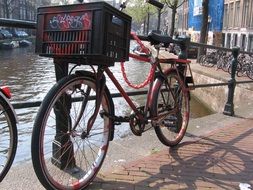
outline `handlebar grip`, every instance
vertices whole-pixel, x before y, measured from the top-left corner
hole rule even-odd
[[[145,2],[157,7],[157,8],[162,9],[164,6],[164,4],[159,2],[156,0],[145,0]]]

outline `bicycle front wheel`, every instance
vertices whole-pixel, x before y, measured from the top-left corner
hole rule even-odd
[[[0,181],[2,181],[8,172],[13,162],[16,153],[17,145],[17,131],[16,120],[13,112],[9,105],[4,98],[0,96]]]
[[[91,183],[99,170],[107,153],[112,127],[112,120],[108,117],[102,114],[98,114],[90,130],[87,129],[88,120],[91,118],[95,110],[96,104],[94,98],[96,95],[96,79],[90,72],[83,72],[82,75],[71,75],[59,81],[49,92],[46,96],[41,106],[35,121],[32,137],[32,158],[34,169],[39,180],[46,189],[82,189]],[[112,99],[106,86],[102,97],[102,102],[100,106],[100,110],[112,115],[113,109]]]
[[[176,145],[181,141],[184,136],[187,129],[189,118],[189,92],[185,89],[185,85],[175,70],[169,70],[166,72],[167,80],[162,77],[158,77],[155,82],[154,89],[155,89],[153,94],[152,101],[153,103],[151,107],[151,114],[154,119],[153,123],[157,136],[162,143],[167,146],[171,146],[171,147]]]

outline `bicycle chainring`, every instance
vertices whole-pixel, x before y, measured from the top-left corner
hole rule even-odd
[[[132,112],[130,117],[130,121],[129,122],[130,128],[133,134],[137,136],[141,136],[144,131],[144,129],[145,125],[141,123],[139,119],[137,118],[135,113],[133,112]],[[143,112],[143,107],[139,107],[141,108],[137,108],[142,114]]]

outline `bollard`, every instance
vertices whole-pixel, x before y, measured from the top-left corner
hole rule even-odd
[[[66,167],[71,168],[75,167],[75,163],[74,154],[73,149],[74,151],[73,145],[68,134],[67,133],[69,129],[68,127],[70,122],[69,119],[69,114],[71,107],[71,98],[70,96],[66,94],[59,99],[60,104],[56,104],[55,108],[54,106],[54,110],[56,121],[56,133],[54,141],[52,143],[53,154],[51,158],[51,162],[56,166],[62,170],[68,168]],[[64,60],[55,58],[54,60],[55,70],[56,80],[58,81],[62,78],[68,75],[68,69],[69,63]],[[70,163],[69,158],[73,158]],[[57,106],[60,105],[62,106]]]
[[[187,59],[188,57],[187,50],[189,46],[190,40],[190,38],[188,37],[182,36],[180,36],[176,39],[180,41],[179,46],[180,48],[180,52],[178,56],[179,59]]]
[[[233,59],[232,61],[232,65],[231,78],[228,82],[228,99],[223,112],[224,115],[234,116],[234,103],[233,103],[235,87],[236,87],[236,81],[235,76],[237,68],[238,61],[238,57],[240,49],[239,47],[234,47],[232,50]]]
[[[189,48],[190,39],[189,37],[181,36],[180,36],[176,39],[180,41],[179,45],[180,49],[180,51],[178,55],[178,59],[187,59],[188,55],[187,52],[188,46]],[[179,64],[177,67],[178,70],[183,74],[186,68],[186,67],[185,63],[183,66],[183,64]]]

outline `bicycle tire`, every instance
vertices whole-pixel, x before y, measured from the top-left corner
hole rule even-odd
[[[244,64],[238,61],[237,67],[237,71],[236,75],[239,77],[241,77],[247,74],[244,72],[244,67],[243,69]]]
[[[158,77],[155,82],[153,90],[152,99],[151,114],[152,118],[156,118],[154,124],[155,131],[158,138],[164,145],[172,147],[177,145],[183,138],[186,132],[188,124],[189,118],[189,109],[190,111],[189,102],[189,92],[185,90],[185,85],[181,79],[178,75],[176,70],[170,69],[165,72],[165,74],[167,77],[166,81],[163,77]]]
[[[206,58],[206,55],[201,55],[199,59],[199,64],[202,66],[204,66],[204,62]]]
[[[210,67],[208,68],[214,67],[215,64],[216,66],[216,59],[215,61],[216,58],[212,55],[206,55],[206,57],[203,61],[203,66]]]
[[[225,72],[229,72],[229,70],[231,63],[230,64],[229,60],[225,59],[222,59],[223,61],[221,69]]]
[[[252,80],[253,80],[253,64],[251,63],[252,64],[247,63],[248,67],[246,71],[246,75]]]
[[[87,122],[93,113],[95,108],[95,100],[89,99],[92,95],[96,95],[96,80],[93,74],[89,72],[83,71],[81,75],[73,74],[62,79],[55,85],[50,90],[43,101],[36,118],[32,135],[32,161],[35,172],[42,185],[47,189],[82,189],[88,186],[96,176],[105,158],[108,148],[113,125],[113,121],[109,117],[98,114],[89,135],[86,130]],[[114,114],[113,102],[107,87],[105,87],[100,108],[110,114]],[[74,98],[82,96],[85,103],[78,101],[74,101]],[[77,120],[78,125],[75,130],[72,128]],[[68,103],[71,99],[71,105]]]
[[[237,64],[236,73],[235,71],[236,76],[241,77],[242,75],[241,71],[242,67],[241,63],[238,62]],[[228,68],[228,73],[231,74],[232,74],[232,63],[231,63]]]
[[[17,148],[17,143],[18,137],[17,132],[16,119],[14,114],[11,108],[4,98],[0,96],[0,182],[2,181],[7,174],[14,160]]]

